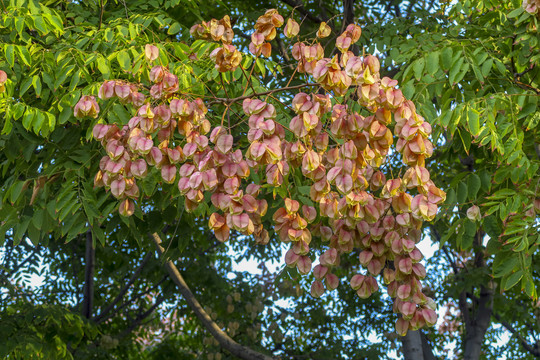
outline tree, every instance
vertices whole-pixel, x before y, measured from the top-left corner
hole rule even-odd
[[[92,191],[91,179],[96,170],[99,148],[94,143],[78,140],[89,136],[93,123],[74,119],[71,112],[83,91],[71,94],[77,87],[95,95],[103,79],[130,78],[123,70],[130,69],[132,59],[144,64],[142,48],[148,43],[158,44],[161,59],[174,54],[169,70],[182,75],[190,71],[201,78],[189,76],[179,78],[180,87],[198,94],[220,91],[219,87],[204,89],[200,79],[223,81],[229,93],[217,94],[218,98],[231,98],[235,91],[242,95],[246,84],[232,83],[230,76],[239,82],[248,79],[242,72],[222,76],[211,68],[215,65],[203,55],[209,53],[211,44],[196,42],[191,46],[175,42],[159,42],[157,38],[174,40],[174,33],[182,28],[166,16],[174,16],[179,6],[169,8],[166,14],[159,10],[154,14],[141,3],[132,3],[126,8],[123,4],[99,6],[72,4],[68,5],[30,6],[27,10],[17,9],[12,23],[6,24],[5,67],[10,75],[6,85],[9,97],[3,99],[9,104],[4,119],[6,159],[4,163],[4,198],[14,203],[14,207],[2,206],[6,221],[2,224],[9,241],[18,241],[27,236],[50,251],[62,252],[63,261],[53,262],[61,266],[86,253],[85,272],[72,277],[73,287],[83,289],[75,283],[84,283],[84,294],[82,314],[88,314],[91,308],[103,310],[132,291],[136,302],[145,285],[137,283],[141,290],[122,287],[107,290],[103,299],[92,295],[92,258],[96,259],[95,269],[112,269],[103,278],[105,284],[111,277],[143,280],[162,293],[155,302],[167,303],[173,288],[164,291],[162,278],[157,261],[140,255],[136,260],[132,250],[138,248],[153,251],[145,234],[158,232],[162,234],[191,233],[197,240],[184,238],[166,246],[173,251],[169,258],[181,257],[187,262],[200,263],[198,270],[187,267],[181,270],[188,277],[190,272],[202,280],[200,289],[194,289],[195,294],[208,302],[210,294],[222,294],[221,300],[226,297],[228,287],[244,288],[241,281],[225,284],[215,281],[216,276],[203,276],[207,264],[218,263],[226,269],[227,258],[218,244],[201,230],[206,226],[205,221],[193,221],[167,193],[177,191],[170,187],[156,192],[158,178],[143,180],[142,192],[150,197],[144,200],[145,221],[125,219],[110,212],[117,205],[109,196]],[[520,4],[507,4],[484,15],[490,4],[478,3],[475,9],[468,4],[458,5],[447,15],[444,8],[438,13],[415,11],[427,21],[413,25],[400,15],[415,10],[418,5],[412,2],[393,6],[380,5],[380,9],[370,4],[345,7],[343,27],[330,18],[339,11],[322,7],[318,12],[311,3],[294,10],[308,18],[302,24],[302,30],[309,28],[317,30],[321,21],[326,20],[334,29],[335,36],[341,34],[355,10],[362,16],[375,16],[385,21],[384,26],[364,26],[361,41],[368,53],[377,49],[383,54],[381,71],[397,75],[404,93],[413,98],[420,111],[434,127],[434,142],[443,145],[435,150],[436,163],[428,163],[432,177],[441,184],[464,168],[471,174],[457,179],[448,185],[447,209],[430,229],[431,236],[445,243],[443,253],[453,265],[457,256],[463,260],[455,266],[455,275],[448,283],[452,287],[447,291],[442,287],[436,299],[454,298],[459,303],[466,328],[463,338],[464,353],[475,352],[470,358],[478,357],[480,345],[491,318],[512,330],[518,341],[509,353],[525,350],[534,355],[534,346],[529,335],[519,331],[531,321],[525,316],[519,316],[514,305],[522,296],[515,288],[505,295],[509,302],[489,288],[482,289],[487,275],[492,272],[503,281],[498,285],[508,289],[522,278],[524,289],[530,289],[537,270],[527,265],[536,251],[534,240],[521,236],[531,247],[512,251],[497,248],[498,241],[490,241],[488,256],[496,255],[494,264],[481,250],[484,231],[496,240],[505,226],[506,232],[500,239],[501,243],[526,229],[532,235],[537,224],[536,215],[530,212],[536,192],[527,193],[527,184],[534,184],[538,166],[533,146],[536,137],[535,120],[536,99],[534,95],[536,66],[522,67],[528,58],[534,65],[538,58],[529,56],[528,47],[537,38],[526,35],[537,19],[520,10]],[[104,334],[117,334],[137,324],[139,318],[152,309],[153,304],[143,304],[143,311],[124,314],[112,313],[118,319],[113,326],[100,325],[101,337],[97,341],[105,345],[109,340]],[[247,92],[263,92],[288,85],[273,77],[256,75],[277,68],[276,62],[256,61],[251,79],[254,88]],[[308,348],[318,339],[289,341],[286,336],[285,342],[275,340],[267,342],[264,350],[273,349],[294,356],[290,349],[300,346]],[[29,264],[41,255],[32,255],[29,245],[24,242],[18,247],[7,247],[12,255],[7,262],[7,268],[13,267],[12,258],[22,257],[20,263]],[[324,327],[325,321],[317,324],[317,317],[321,318],[321,304],[309,299],[313,322],[295,321],[299,332]],[[332,306],[347,314],[354,314],[354,307],[359,305],[341,285],[338,291],[345,304],[326,298]],[[102,108],[101,114],[107,114],[109,121],[119,122],[130,117],[123,105],[111,101],[108,108]],[[227,114],[217,103],[212,105],[210,116],[235,121],[243,111],[230,106]],[[501,33],[501,37],[483,45],[485,52],[472,53],[463,44],[489,38],[494,33]],[[271,241],[265,250],[251,249],[251,253],[261,259],[275,258],[280,251]],[[33,28],[45,35],[53,31],[59,20],[67,29],[55,41],[52,35],[43,43]],[[491,215],[478,221],[476,210],[470,211],[470,220],[464,215],[473,202],[484,206]],[[82,352],[96,344],[96,331],[84,330]],[[270,41],[273,55],[293,46],[284,38]],[[481,121],[479,104],[489,104],[493,110],[493,123]],[[330,354],[354,354],[357,346],[353,344],[330,350]],[[175,342],[163,342],[175,347],[175,352],[193,340],[181,337]],[[37,65],[42,53],[49,59],[47,72],[40,72]],[[245,19],[232,17],[242,32],[247,33],[250,24]],[[516,114],[516,103],[524,109],[513,123],[508,123],[507,114]],[[405,343],[417,348],[423,334],[415,338],[407,335]],[[343,262],[337,275],[350,278],[347,268],[350,264],[348,260]],[[500,166],[506,162],[513,164],[521,163],[522,174],[512,175],[513,166]],[[493,162],[494,156],[485,150],[486,144],[498,151],[500,164]],[[121,340],[115,352],[133,348],[133,343]],[[511,15],[519,15],[518,26],[512,27],[506,15],[515,9]],[[274,104],[291,100],[294,94],[283,92]],[[281,71],[290,75],[294,69],[287,65],[294,61],[288,54],[290,62],[281,65]],[[239,343],[254,347],[257,342],[239,335]],[[522,43],[509,41],[509,36],[525,33]],[[18,148],[24,149],[25,163],[16,160]],[[93,244],[96,238],[109,244],[102,250]],[[347,326],[352,318],[340,315],[338,323]],[[86,21],[69,16],[69,11],[79,15],[82,8]],[[479,75],[490,81],[481,91],[476,91],[482,82]],[[116,274],[117,269],[128,270],[138,267],[145,270]],[[388,318],[379,325],[380,333],[388,330]],[[496,68],[501,74],[497,81],[488,77]],[[66,24],[70,21],[85,28],[71,30]],[[388,162],[388,168],[397,173],[398,162]],[[439,338],[431,332],[428,336],[432,347]],[[507,247],[513,247],[517,240],[522,247],[524,240],[516,239],[508,242]],[[378,301],[361,303],[368,307],[384,304]],[[486,181],[493,173],[498,181],[490,185]],[[227,12],[218,7],[215,11],[221,19]],[[123,244],[124,253],[115,250],[114,244]],[[481,330],[474,330],[480,318],[484,319]],[[67,13],[65,19],[55,10],[56,6]],[[195,21],[194,16],[185,20],[189,28]],[[137,23],[149,30],[137,33]],[[73,238],[77,246],[61,244]],[[248,50],[248,46],[238,42],[237,48]],[[97,281],[94,285],[101,292],[104,287]],[[501,52],[505,55],[500,67],[498,59]],[[516,194],[523,196],[517,201],[509,199]],[[79,51],[86,51],[93,47],[94,53],[89,55]],[[502,138],[516,144],[504,146]],[[524,300],[524,310],[534,305]],[[419,49],[426,54],[416,61]],[[433,261],[447,261],[437,254]],[[55,126],[57,117],[59,123],[66,122],[70,125]],[[490,301],[494,301],[493,310],[486,306]],[[89,42],[88,36],[103,40]],[[192,65],[190,57],[201,59]],[[334,53],[331,45],[326,47],[327,52]],[[269,314],[258,318],[267,322]],[[524,202],[529,205],[511,210]],[[225,311],[217,318],[227,319]],[[447,58],[450,51],[453,56],[451,63]],[[468,345],[468,340],[475,340],[474,346]],[[277,119],[285,124],[291,119],[281,119]],[[450,237],[457,228],[457,238]],[[50,95],[53,90],[58,95],[54,98]],[[281,5],[268,3],[269,8]],[[284,107],[277,114],[286,114]],[[28,15],[21,15],[21,11],[29,11]],[[187,39],[186,29],[181,39]],[[303,85],[292,81],[291,86]],[[433,284],[440,284],[440,280],[434,279]],[[72,350],[73,342],[65,348]],[[28,347],[29,354],[36,350]],[[87,233],[89,223],[92,231]],[[329,44],[336,40],[330,37]],[[40,52],[36,49],[51,49]],[[35,179],[34,184],[26,179]],[[474,246],[474,255],[469,251]]]

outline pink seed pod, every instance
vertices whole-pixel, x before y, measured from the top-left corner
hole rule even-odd
[[[328,290],[331,290],[329,291],[336,289],[339,285],[339,279],[335,274],[331,274],[331,273],[326,275],[325,283]]]
[[[94,96],[83,95],[74,108],[74,116],[80,119],[88,116],[96,119],[99,113],[100,109],[96,101]]]
[[[159,50],[157,46],[149,44],[146,44],[145,47],[145,56],[148,62],[152,62],[158,58],[159,56]]]
[[[301,256],[298,260],[297,264],[297,268],[300,274],[304,275],[308,274],[311,270],[312,264],[311,259],[307,256]]]
[[[318,298],[324,294],[325,290],[323,283],[319,280],[315,280],[312,284],[311,287],[311,295],[316,298]]]
[[[359,274],[355,274],[351,279],[350,284],[353,290],[358,290],[364,283],[366,277],[363,275]]]
[[[315,278],[315,279],[320,280],[324,279],[329,269],[326,267],[319,264],[320,265],[315,266],[315,267],[313,270],[313,274]]]
[[[123,216],[129,217],[129,216],[133,215],[135,209],[133,200],[129,199],[124,199],[119,205],[119,213]]]
[[[286,254],[285,257],[285,261],[287,266],[291,267],[295,267],[297,263],[300,258],[300,256],[295,253],[292,249],[289,249]]]
[[[409,321],[402,318],[399,318],[396,322],[395,329],[396,327],[396,332],[401,336],[405,336],[407,333],[410,325]]]

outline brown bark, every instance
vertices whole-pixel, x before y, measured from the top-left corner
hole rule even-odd
[[[272,360],[272,357],[258,352],[252,349],[239,344],[227,335],[211,318],[206,312],[190,290],[184,279],[173,262],[169,260],[164,264],[171,278],[174,282],[189,306],[205,327],[219,343],[225,349],[235,356],[242,359],[249,360]],[[154,242],[158,251],[160,257],[162,258],[165,250],[161,245],[161,239],[157,233],[150,234],[150,236]]]
[[[469,314],[469,319],[466,323],[466,332],[464,348],[464,360],[476,360],[480,358],[481,350],[485,334],[491,322],[492,308],[492,299],[493,301],[492,291],[483,286],[481,286],[480,297],[476,305],[475,314]]]
[[[422,342],[420,334],[420,331],[408,331],[406,335],[401,338],[403,350],[404,360],[419,360],[424,359],[423,351]]]
[[[95,257],[95,249],[93,245],[93,240],[91,230],[89,229],[86,234],[86,240],[85,263],[86,261],[85,274],[84,287],[83,294],[82,315],[86,318],[91,319],[92,313],[94,286]]]

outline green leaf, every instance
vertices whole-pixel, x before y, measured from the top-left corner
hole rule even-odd
[[[459,204],[461,204],[465,202],[467,198],[468,190],[467,186],[464,182],[460,182],[458,185],[457,196],[457,200]]]
[[[108,79],[110,75],[110,70],[108,65],[104,57],[100,54],[97,58],[96,63],[97,61],[97,66],[99,71],[101,72],[105,79]]]
[[[56,79],[54,83],[54,89],[58,89],[66,80],[69,74],[74,70],[75,66],[76,65],[70,65],[65,67],[60,71],[60,72],[56,74]]]
[[[6,118],[6,120],[2,129],[1,133],[2,135],[6,135],[10,134],[13,127],[13,124],[9,118]]]
[[[467,184],[468,190],[468,196],[469,200],[475,200],[479,191],[481,187],[481,181],[480,177],[476,174],[472,173],[468,178]]]
[[[20,56],[20,57],[25,64],[30,67],[32,62],[32,59],[30,54],[28,50],[25,46],[17,46],[17,50]]]
[[[169,28],[167,32],[170,35],[174,35],[181,31],[181,27],[180,23],[176,22],[174,22]]]
[[[5,53],[6,59],[9,65],[12,67],[14,66],[15,57],[14,54],[14,46],[10,44],[6,44],[5,47]]]
[[[257,58],[256,61],[256,65],[258,69],[262,76],[263,78],[265,75],[265,73],[266,69],[264,63],[264,62],[261,58]]]
[[[11,190],[10,197],[10,201],[12,204],[16,203],[23,191],[22,190],[23,187],[25,183],[25,181],[18,181],[9,189]]]
[[[497,253],[493,262],[493,275],[496,279],[504,276],[508,274],[514,270],[519,264],[519,257],[514,253],[506,252],[502,252]]]
[[[512,249],[515,252],[521,252],[527,250],[529,247],[529,243],[527,234],[525,232],[525,234],[519,237]],[[523,228],[521,228],[517,231],[519,232],[523,231]]]
[[[520,6],[518,7],[512,11],[507,15],[507,18],[515,18],[522,14],[524,11],[523,7]]]
[[[28,77],[22,82],[19,91],[19,97],[22,98],[23,96],[30,87],[32,84],[32,80],[34,80],[30,77]]]
[[[443,128],[446,129],[448,126],[452,117],[452,111],[447,111],[444,111],[443,115],[441,115],[440,119],[440,123]]]
[[[44,17],[38,16],[33,16],[33,21],[36,29],[43,35],[47,34],[49,31],[43,18]]]
[[[540,111],[538,112],[537,112],[531,117],[527,123],[527,130],[529,130],[537,127],[540,122]]]
[[[124,71],[128,71],[131,67],[131,59],[127,50],[123,50],[119,52],[117,56],[117,60],[120,66]]]
[[[80,81],[80,76],[81,72],[80,70],[76,70],[71,78],[68,88],[68,91],[71,92],[75,90]]]
[[[21,242],[30,222],[31,218],[29,217],[24,217],[15,227],[14,235],[13,237],[14,245],[17,246]]]
[[[435,52],[430,52],[427,58],[425,67],[428,74],[434,75],[438,70],[439,68],[439,59],[440,55],[439,51],[433,51]]]
[[[38,135],[45,121],[46,116],[41,111],[37,111],[33,121],[32,124],[33,131]]]
[[[41,96],[42,84],[39,75],[34,75],[34,76],[32,79],[32,84],[34,88],[37,97],[40,97]]]
[[[518,119],[521,119],[536,111],[537,105],[536,103],[528,103],[528,104],[524,106],[522,110],[518,113]]]
[[[493,66],[494,60],[491,58],[489,58],[483,63],[481,67],[481,71],[483,76],[486,77],[488,76]]]
[[[512,189],[500,189],[490,196],[486,198],[491,199],[503,199],[510,196],[514,196],[516,193],[516,191]]]
[[[488,171],[484,170],[483,170],[479,173],[479,177],[481,181],[481,188],[488,194],[491,189],[491,177]]]
[[[413,62],[413,70],[415,78],[419,81],[422,77],[423,72],[425,64],[425,60],[424,58],[420,58]]]
[[[35,114],[35,110],[33,109],[28,109],[23,117],[22,123],[24,128],[27,130],[30,130]]]
[[[518,270],[518,271],[514,273],[509,275],[506,279],[503,289],[506,290],[507,290],[511,288],[516,285],[523,276],[523,272],[522,270]]]
[[[474,136],[477,136],[480,130],[479,113],[475,109],[471,108],[469,108],[467,112],[467,121],[470,133]]]
[[[530,297],[535,300],[537,299],[537,294],[536,290],[535,283],[532,277],[528,272],[522,279],[522,291],[523,291]]]
[[[457,203],[457,200],[456,191],[452,188],[448,190],[445,202],[445,204],[451,205]]]
[[[460,71],[464,62],[464,58],[462,57],[461,57],[455,62],[454,62],[450,70],[449,75],[449,83],[452,85],[454,85],[456,81],[456,78]]]
[[[43,15],[43,16],[47,22],[51,25],[58,31],[63,34],[64,30],[63,24],[60,18],[54,15],[46,14]]]
[[[403,95],[408,98],[412,98],[415,93],[414,80],[409,80],[411,81],[406,82],[401,89],[402,89]]]
[[[453,51],[452,48],[448,47],[442,50],[440,57],[440,61],[443,69],[445,70],[449,70],[452,64],[453,55]]]

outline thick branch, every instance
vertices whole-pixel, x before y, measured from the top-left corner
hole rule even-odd
[[[98,323],[102,322],[106,318],[109,313],[114,307],[125,295],[129,288],[139,276],[141,273],[143,268],[146,264],[150,258],[153,252],[148,252],[145,256],[140,264],[126,284],[115,298],[98,316],[94,317],[94,321]]]
[[[258,352],[250,348],[240,345],[227,335],[211,318],[206,312],[191,291],[180,273],[172,261],[170,260],[165,262],[165,266],[171,278],[177,286],[180,292],[185,299],[188,305],[206,328],[219,343],[225,349],[235,356],[242,359],[250,360],[254,359],[259,360],[271,360],[274,358]],[[150,234],[150,236],[154,242],[158,251],[160,257],[163,257],[164,249],[161,245],[161,239],[157,233]]]
[[[483,344],[485,334],[491,322],[493,294],[491,290],[483,286],[482,285],[480,292],[480,296],[477,303],[476,312],[471,315],[470,323],[465,335],[464,358],[466,360],[476,360],[480,358],[482,344]]]
[[[432,349],[432,347],[429,343],[426,335],[420,330],[419,330],[422,343],[423,359],[426,360],[434,360],[438,359],[434,356]]]
[[[86,234],[86,249],[85,258],[86,264],[85,275],[83,304],[82,311],[82,315],[87,318],[91,318],[93,301],[94,283],[95,257],[95,250],[93,244],[92,234],[90,228]]]
[[[419,360],[424,359],[422,343],[421,337],[419,331],[408,331],[406,335],[401,338],[402,345],[403,349],[403,355],[405,360]]]

